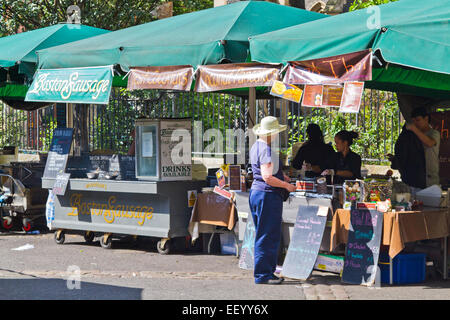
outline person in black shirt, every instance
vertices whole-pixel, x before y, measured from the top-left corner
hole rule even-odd
[[[306,131],[308,139],[299,149],[291,165],[296,169],[301,170],[304,161],[307,165],[308,169],[305,173],[305,177],[312,178],[322,175],[320,174],[326,169],[334,168],[333,156],[335,152],[332,146],[324,142],[323,134],[320,128],[317,124],[309,124]]]
[[[358,133],[351,131],[342,130],[335,135],[335,142],[337,151],[335,155],[334,176],[334,184],[343,184],[345,180],[350,180],[361,179],[361,157],[357,154],[351,151],[350,147],[353,143],[353,140],[358,137]],[[329,170],[325,170],[322,174],[329,174]]]

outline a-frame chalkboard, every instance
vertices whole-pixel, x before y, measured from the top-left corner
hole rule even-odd
[[[283,265],[283,268],[281,274],[284,277],[306,280],[310,275],[314,267],[320,248],[327,219],[328,208],[325,208],[325,215],[320,215],[320,212],[324,209],[318,206],[299,206],[293,233]]]
[[[342,276],[342,282],[354,284],[372,285],[375,281],[376,274],[378,267],[379,249],[380,249],[383,219],[383,213],[377,211],[372,209],[352,209],[346,251]]]

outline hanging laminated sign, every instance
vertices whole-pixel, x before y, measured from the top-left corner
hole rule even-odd
[[[360,109],[361,102],[362,96],[364,89],[364,82],[348,82],[345,83],[340,107],[339,112],[348,113],[358,113]]]
[[[41,69],[37,71],[32,84],[25,97],[25,101],[47,102],[68,103],[93,104],[108,104],[112,85],[113,73],[113,66],[104,66],[102,67],[72,68],[56,69]]]
[[[147,89],[164,89],[186,91],[190,91],[193,79],[193,68],[188,65],[182,65],[180,66],[170,66],[148,67],[132,67],[129,72],[127,90]]]
[[[322,107],[323,93],[323,86],[321,85],[305,85],[302,103],[302,106],[311,107]]]
[[[340,107],[343,92],[343,88],[342,86],[334,85],[323,85],[323,94],[322,107]]]
[[[266,86],[272,86],[275,80],[279,80],[279,74],[281,69],[281,65],[277,65],[256,63],[239,63],[237,64],[224,64],[199,66],[197,72],[195,90],[197,92],[207,92],[238,88]]]
[[[301,97],[302,99],[303,90],[294,85],[286,84],[280,81],[274,81],[274,83],[271,89],[270,94],[284,99],[298,103],[300,103]]]

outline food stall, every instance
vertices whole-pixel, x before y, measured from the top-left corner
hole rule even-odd
[[[120,237],[125,235],[154,237],[162,239],[157,243],[158,252],[166,254],[170,251],[170,239],[188,236],[187,228],[191,209],[188,204],[189,191],[200,191],[206,181],[192,181],[190,149],[190,119],[144,119],[136,121],[136,156],[122,156],[118,155],[106,156],[86,155],[82,157],[69,158],[66,172],[70,174],[65,192],[53,196],[54,213],[50,224],[55,233],[55,241],[59,244],[65,243],[65,233],[75,232],[84,233],[85,241],[92,242],[95,236],[101,235],[100,242],[102,247],[111,248],[113,237]],[[184,162],[176,164],[170,152],[180,144],[189,150],[189,158]],[[56,179],[43,176],[42,186],[50,190],[54,189]],[[179,130],[189,138],[176,143],[171,140],[175,130]]]

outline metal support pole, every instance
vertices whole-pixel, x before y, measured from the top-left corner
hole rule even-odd
[[[448,277],[448,265],[447,267],[448,259],[448,236],[445,236],[444,239],[444,246],[443,244],[444,249],[443,274],[443,278],[445,281]]]
[[[391,286],[393,283],[393,260],[390,256],[389,259],[389,282]]]

